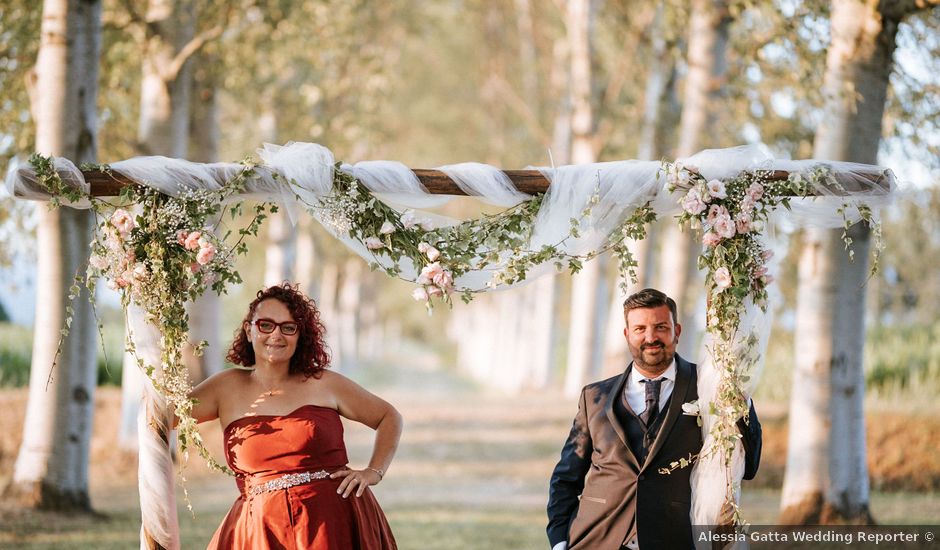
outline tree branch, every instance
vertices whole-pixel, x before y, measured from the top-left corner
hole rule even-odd
[[[200,33],[191,40],[179,51],[166,69],[162,73],[165,81],[171,81],[175,79],[188,59],[200,50],[206,43],[220,37],[224,29],[222,26],[217,26]]]

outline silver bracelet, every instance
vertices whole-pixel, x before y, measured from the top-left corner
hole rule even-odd
[[[378,469],[370,467],[366,467],[367,470],[370,470],[376,473],[380,476],[380,482],[384,477],[384,472],[382,469]]]

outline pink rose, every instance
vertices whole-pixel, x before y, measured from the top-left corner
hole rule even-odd
[[[732,238],[735,234],[736,230],[735,225],[728,215],[719,215],[715,221],[713,229],[717,234],[723,238],[728,239]]]
[[[128,212],[122,209],[116,209],[112,215],[110,220],[112,225],[118,230],[122,238],[126,238],[134,227],[135,225],[133,218]]]
[[[435,285],[436,285],[442,289],[449,291],[453,286],[453,277],[447,270],[443,270],[431,278]]]
[[[416,287],[412,292],[412,297],[417,301],[427,301],[429,297],[428,293],[424,287]]]
[[[704,234],[703,239],[703,244],[707,247],[713,247],[717,245],[722,240],[719,235],[712,231],[709,231]]]
[[[765,249],[767,250],[762,251],[761,256],[762,261],[766,262],[770,260],[774,255],[773,251],[769,249]]]
[[[701,199],[698,192],[694,189],[691,189],[682,200],[681,203],[682,209],[692,215],[698,215],[706,209],[706,204]]]
[[[440,252],[436,248],[432,246],[428,246],[425,253],[428,259],[433,262],[437,260],[440,256]]]
[[[754,272],[753,276],[756,278],[760,278],[767,274],[769,269],[765,266],[759,266]]]
[[[212,261],[217,252],[215,247],[211,244],[207,244],[206,246],[200,248],[196,258],[197,263],[201,265],[206,265]]]
[[[444,292],[443,290],[436,286],[430,286],[427,290],[428,296],[431,297],[441,296],[445,293]]]
[[[714,279],[715,285],[719,288],[719,292],[731,286],[732,280],[729,270],[725,267],[720,267],[715,271],[714,275]]]
[[[188,233],[184,230],[179,230],[176,234],[176,241],[179,245],[184,246],[185,246],[186,240]]]
[[[709,211],[706,218],[706,223],[711,226],[713,226],[717,218],[722,215],[728,215],[727,210],[724,206],[714,205],[714,204],[709,207]]]
[[[194,274],[199,272],[201,268],[200,264],[193,261],[190,265],[190,272]]]
[[[201,237],[201,233],[198,231],[194,231],[187,236],[184,241],[184,245],[187,250],[193,251],[199,248],[199,241]]]
[[[722,180],[714,179],[707,183],[707,190],[710,196],[714,198],[721,199],[725,199],[727,195],[725,184]]]
[[[753,182],[748,188],[746,192],[747,196],[751,198],[755,202],[759,201],[762,197],[764,193],[764,189],[763,185],[757,182]]]
[[[368,237],[363,240],[363,242],[368,249],[373,250],[384,248],[384,244],[379,238],[372,236],[374,237]]]
[[[433,263],[426,265],[421,272],[418,279],[418,284],[427,284],[434,282],[435,278],[440,277],[444,272],[443,267],[437,262],[433,262]]]
[[[395,232],[396,228],[391,222],[385,221],[381,227],[379,233],[385,235],[390,234]]]
[[[745,213],[750,213],[755,208],[755,202],[750,196],[746,195],[742,198],[741,205],[741,211]]]

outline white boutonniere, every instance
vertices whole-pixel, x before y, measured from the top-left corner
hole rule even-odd
[[[700,406],[697,400],[695,400],[682,404],[682,411],[684,415],[695,416],[698,425],[701,426],[702,424]]]

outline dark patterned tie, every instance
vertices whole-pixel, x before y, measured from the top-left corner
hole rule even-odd
[[[660,390],[663,378],[652,380],[643,380],[645,387],[645,397],[646,409],[641,413],[640,418],[647,426],[651,426],[655,420],[659,410],[659,406]]]

